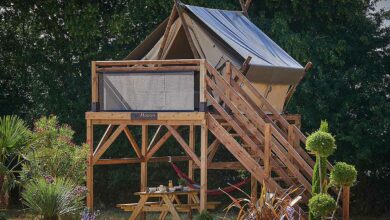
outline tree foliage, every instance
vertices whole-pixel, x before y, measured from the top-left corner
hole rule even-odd
[[[288,106],[288,111],[302,114],[304,129],[309,132],[318,127],[317,121],[326,118],[332,126],[332,133],[337,135],[338,150],[332,159],[346,161],[357,166],[360,175],[354,199],[358,211],[365,212],[385,210],[390,207],[389,197],[390,189],[389,135],[390,113],[389,75],[390,63],[389,54],[390,32],[388,27],[381,26],[385,18],[389,18],[389,12],[371,12],[376,0],[359,0],[327,1],[305,0],[294,1],[278,0],[255,0],[249,11],[249,16],[260,28],[303,65],[310,60],[314,64],[313,68],[304,79]],[[155,0],[81,1],[77,0],[61,1],[50,0],[44,1],[3,0],[0,4],[0,114],[17,114],[30,123],[42,115],[56,114],[59,120],[68,124],[77,132],[77,143],[85,139],[85,129],[84,112],[90,110],[90,60],[99,60],[122,59],[160,23],[169,15],[173,1],[169,0]],[[226,9],[241,10],[238,1],[230,0],[183,0],[184,3]],[[113,171],[109,173],[112,183],[129,184],[122,178],[133,179],[137,176],[121,175],[117,169],[124,171],[129,168],[100,168]],[[97,181],[105,178],[96,176]]]

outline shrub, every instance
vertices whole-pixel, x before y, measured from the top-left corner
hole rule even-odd
[[[196,218],[196,220],[213,220],[216,218],[212,215],[207,211],[202,211]]]
[[[330,175],[331,184],[341,187],[342,186],[350,186],[356,181],[357,173],[355,167],[344,162],[338,162],[334,167]]]
[[[85,187],[77,186],[69,180],[65,180],[61,178],[55,179],[49,175],[44,178],[40,178],[34,181],[30,181],[30,182],[26,184],[25,189],[22,193],[23,204],[27,206],[35,213],[41,215],[45,219],[58,219],[58,216],[73,214],[77,213],[83,209],[83,200],[86,194],[86,190]]]
[[[0,194],[0,204],[2,208],[6,208],[8,204],[8,192],[15,186],[16,182],[15,174],[16,172],[15,168],[18,167],[19,163],[20,152],[30,143],[31,134],[23,120],[22,120],[16,116],[5,116],[0,119],[0,185],[1,189]]]
[[[84,182],[85,178],[86,161],[88,150],[87,146],[79,146],[73,143],[72,140],[74,132],[68,125],[59,125],[57,118],[54,116],[49,117],[43,117],[34,123],[34,134],[33,132],[34,141],[24,155],[26,162],[22,166],[21,178],[24,182],[44,176],[52,176],[55,178],[59,177],[70,180],[76,184],[80,184]]]
[[[307,138],[306,145],[306,149],[316,154],[318,154],[322,157],[327,157],[334,153],[334,152],[336,148],[335,141],[334,137],[330,134],[326,132],[320,131],[316,131],[308,137]]]
[[[310,211],[314,216],[319,217],[325,217],[328,215],[329,215],[336,209],[337,205],[335,200],[329,195],[324,193],[320,193],[313,196],[309,201],[309,207]]]

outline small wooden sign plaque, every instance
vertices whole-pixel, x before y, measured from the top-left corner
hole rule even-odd
[[[131,115],[131,119],[134,120],[157,120],[157,113],[155,112],[132,112]]]

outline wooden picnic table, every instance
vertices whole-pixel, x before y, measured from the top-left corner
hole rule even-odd
[[[188,191],[162,192],[155,192],[151,193],[147,192],[138,192],[134,194],[140,197],[139,203],[123,204],[118,204],[117,206],[125,211],[132,211],[132,214],[129,219],[131,220],[135,220],[141,212],[161,212],[159,219],[164,220],[168,213],[171,213],[173,219],[176,220],[181,220],[181,219],[178,213],[181,212],[185,212],[189,213],[189,218],[191,218],[191,213],[193,209],[199,210],[199,203],[198,190],[190,190]],[[179,196],[188,196],[189,199],[188,204],[182,203],[180,201]],[[151,198],[157,198],[161,201],[147,201]]]

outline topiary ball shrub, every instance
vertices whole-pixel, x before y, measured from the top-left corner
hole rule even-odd
[[[321,131],[317,131],[307,137],[306,144],[306,148],[307,150],[320,155],[322,157],[327,157],[333,154],[336,148],[335,140],[334,137],[330,134],[326,132]]]
[[[334,167],[332,171],[331,170],[330,179],[332,184],[336,186],[350,186],[356,181],[357,173],[355,167],[344,162],[338,162]]]
[[[314,216],[319,217],[325,217],[329,215],[336,209],[337,205],[335,200],[329,195],[324,193],[320,193],[313,196],[309,201],[309,207],[310,211]]]

